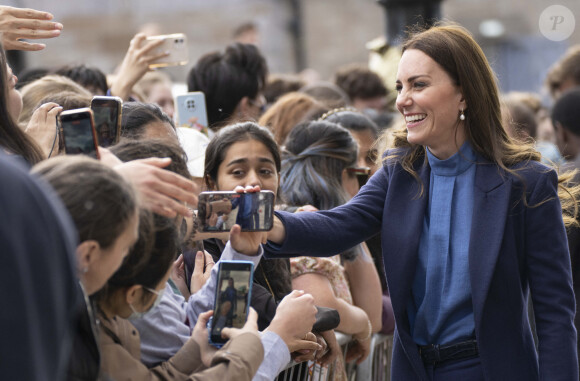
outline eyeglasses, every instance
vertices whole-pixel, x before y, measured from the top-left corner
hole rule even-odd
[[[352,175],[356,175],[360,187],[361,187],[366,184],[367,181],[370,175],[370,168],[368,167],[347,167],[346,169],[348,174]]]

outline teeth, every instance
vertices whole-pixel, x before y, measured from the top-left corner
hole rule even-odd
[[[405,116],[406,123],[407,122],[414,122],[426,118],[426,114],[417,114],[413,115]]]

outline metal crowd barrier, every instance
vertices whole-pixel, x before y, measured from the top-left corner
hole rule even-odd
[[[374,334],[371,340],[371,350],[369,355],[365,361],[358,365],[355,363],[345,363],[347,376],[347,380],[352,381],[390,381],[390,369],[393,339],[392,335]],[[292,361],[278,376],[275,381],[329,381],[334,380],[335,364],[325,367],[315,362],[310,362],[296,363]],[[352,337],[335,331],[338,343],[341,347],[344,357]]]

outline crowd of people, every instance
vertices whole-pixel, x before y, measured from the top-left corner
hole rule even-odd
[[[114,74],[86,65],[33,69],[14,75],[4,51],[51,49],[33,40],[59,37],[63,26],[48,12],[0,6],[0,194],[1,290],[6,302],[0,317],[0,374],[8,380],[273,380],[291,363],[314,362],[330,368],[329,379],[347,380],[346,363],[362,363],[370,354],[371,339],[375,333],[393,335],[392,380],[578,380],[580,267],[580,226],[577,221],[580,189],[580,47],[573,47],[552,67],[545,81],[554,103],[548,106],[534,93],[499,93],[497,81],[484,53],[467,30],[457,25],[439,25],[411,32],[402,47],[393,96],[381,76],[360,63],[339,67],[328,82],[292,74],[271,74],[255,40],[256,27],[248,24],[236,31],[237,42],[203,56],[190,67],[186,78],[174,78],[149,66],[167,54],[155,51],[161,42],[138,32]],[[107,148],[98,147],[98,160],[84,155],[66,155],[58,123],[61,112],[90,106],[93,96],[114,96],[123,100],[120,140]],[[195,215],[201,191],[274,192],[276,201],[272,230],[245,231],[236,223],[225,231],[203,231]],[[204,92],[208,127],[176,125],[174,83],[186,83],[188,92]],[[220,264],[244,260],[254,265],[251,293],[231,277],[218,281]],[[220,349],[209,342],[213,318],[225,343]],[[347,354],[338,346],[335,330],[351,336]],[[249,311],[243,328],[230,327],[243,309]]]

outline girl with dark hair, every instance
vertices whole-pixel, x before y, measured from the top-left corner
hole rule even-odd
[[[540,155],[531,146],[513,142],[502,124],[498,92],[494,75],[480,47],[465,29],[453,25],[435,27],[412,35],[404,45],[397,75],[397,106],[407,125],[395,134],[394,149],[386,152],[382,167],[349,203],[329,211],[293,214],[279,212],[269,239],[280,246],[266,245],[270,254],[295,254],[315,252],[325,256],[340,252],[380,232],[386,274],[396,321],[391,377],[396,380],[579,380],[574,323],[575,308],[565,223],[574,220],[568,213],[576,206],[575,189],[559,187],[557,173],[540,163]],[[532,297],[538,342],[537,351],[528,318],[528,300]]]
[[[163,112],[159,106],[150,103],[130,102],[123,103],[121,129],[121,137],[131,139],[153,139],[153,138],[174,140],[177,143],[177,137],[175,127],[173,122],[169,116]]]
[[[251,44],[234,43],[228,46],[224,52],[215,52],[204,55],[189,72],[187,77],[188,91],[200,91],[205,94],[208,119],[209,126],[212,132],[216,132],[225,125],[243,120],[257,120],[266,105],[266,101],[262,93],[265,84],[268,71],[266,61],[256,46]]]
[[[369,175],[373,174],[380,168],[378,164],[376,143],[378,138],[378,127],[369,117],[353,108],[347,107],[332,110],[322,115],[319,119],[339,124],[348,130],[358,143],[359,150],[357,164],[359,168],[369,168],[369,173],[362,171],[358,174],[359,184],[364,185],[368,179]],[[380,278],[383,291],[383,303],[382,324],[381,333],[388,334],[393,334],[395,323],[392,306],[385,275],[382,254],[381,236],[378,234],[365,241],[373,258]]]
[[[318,305],[335,309],[340,313],[340,323],[336,330],[352,335],[355,341],[349,348],[347,360],[357,359],[361,363],[370,352],[370,339],[373,332],[379,332],[381,325],[381,290],[379,277],[367,247],[363,243],[329,258],[297,257],[291,259],[292,284],[294,289],[302,289],[312,294]],[[281,197],[291,207],[311,205],[320,210],[327,210],[345,203],[358,192],[359,188],[355,174],[350,171],[356,164],[358,148],[356,142],[348,131],[336,124],[322,121],[298,124],[289,134],[283,154],[281,185]]]
[[[160,305],[142,318],[131,318],[131,322],[139,331],[141,342],[140,360],[149,367],[168,361],[190,345],[191,328],[197,321],[205,319],[203,312],[213,308],[214,297],[217,278],[217,268],[209,254],[205,254],[205,267],[203,252],[198,252],[194,274],[191,280],[191,290],[183,272],[179,270],[180,259],[174,263],[175,270],[172,277],[167,281],[164,294],[160,298]],[[290,351],[319,348],[316,342],[302,340],[313,325],[315,311],[312,296],[294,292],[283,300],[278,307],[274,306],[274,316],[261,338],[264,348],[264,360],[258,369],[254,379],[265,380],[274,378],[278,373],[290,361]],[[180,147],[165,140],[128,140],[112,147],[112,152],[123,160],[133,160],[148,157],[171,157],[173,162],[165,169],[188,177],[185,154]],[[220,259],[252,261],[257,266],[260,261],[262,251],[259,247],[266,233],[242,233],[236,224],[230,231],[230,240],[222,250]],[[181,224],[181,238],[185,245],[196,238],[192,219],[185,218]],[[194,283],[201,283],[200,287],[195,289]],[[254,286],[253,295],[258,286]]]

